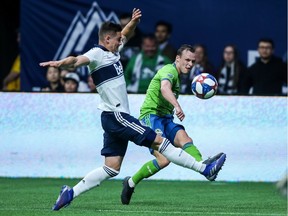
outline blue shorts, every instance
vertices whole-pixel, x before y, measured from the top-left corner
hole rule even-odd
[[[101,119],[102,127],[104,130],[104,143],[103,147],[101,151],[101,155],[106,156],[124,156],[126,152],[129,140],[140,146],[145,146],[149,148],[155,139],[157,134],[150,128],[141,124],[139,120],[130,115],[126,113],[116,112],[108,112],[104,111],[101,115]]]
[[[149,114],[142,118],[141,121],[143,124],[148,126],[153,129],[156,133],[162,135],[160,136],[167,138],[174,146],[174,141],[176,134],[179,130],[185,130],[184,126],[173,122],[174,117],[172,116],[174,115],[168,115],[160,117],[156,115],[152,114]],[[153,154],[153,149],[150,149],[151,154]]]

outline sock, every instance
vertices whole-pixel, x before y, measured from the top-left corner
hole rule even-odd
[[[146,163],[139,169],[137,173],[132,176],[132,178],[130,178],[128,182],[130,187],[135,187],[135,185],[139,183],[139,182],[145,178],[148,178],[156,173],[161,169],[159,165],[158,164],[156,159],[155,159]]]
[[[163,141],[159,147],[158,151],[164,155],[167,159],[176,164],[193,170],[199,172],[203,172],[206,167],[206,165],[202,163],[195,160],[195,158],[194,158],[186,152],[179,148],[174,147],[170,142],[168,139],[164,138]]]
[[[74,194],[73,198],[74,198],[87,191],[95,187],[100,185],[101,182],[105,180],[115,176],[119,174],[119,171],[117,171],[113,169],[106,166],[104,166],[96,169],[87,174],[78,184],[73,187]]]
[[[195,158],[195,160],[199,162],[200,161],[202,161],[202,156],[200,152],[197,148],[193,143],[194,142],[188,142],[190,143],[186,143],[183,147],[182,149],[190,155]]]

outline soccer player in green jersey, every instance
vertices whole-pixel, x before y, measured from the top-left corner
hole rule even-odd
[[[196,161],[202,161],[202,155],[186,132],[184,127],[180,124],[174,123],[173,118],[174,113],[181,122],[186,117],[180,105],[177,100],[180,92],[180,73],[189,73],[195,62],[195,53],[192,46],[185,44],[178,49],[174,64],[167,64],[159,70],[151,81],[147,91],[145,99],[140,111],[140,120],[146,125],[152,128],[157,133],[168,139],[173,145],[180,148],[195,158]],[[146,163],[131,177],[126,177],[123,182],[123,188],[121,196],[121,200],[122,204],[129,204],[135,187],[142,179],[150,177],[165,167],[169,165],[170,161],[164,156],[156,150],[150,149],[150,152],[157,158]],[[204,163],[209,163],[213,162],[218,163],[216,167],[217,171],[212,175],[208,175],[204,172],[200,173],[205,176],[208,180],[213,181],[216,179],[218,173],[226,160],[226,154],[220,153],[202,162]]]

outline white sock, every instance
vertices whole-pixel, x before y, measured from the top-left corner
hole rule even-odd
[[[128,181],[129,186],[133,188],[135,187],[135,183],[133,181],[132,176]]]
[[[73,187],[74,194],[73,198],[74,198],[87,191],[95,187],[99,186],[101,182],[112,177],[116,176],[120,172],[106,166],[102,166],[104,167],[100,167],[88,173],[78,184]]]
[[[199,172],[203,172],[207,165],[200,162],[197,162],[193,157],[186,152],[180,148],[177,148],[172,145],[168,139],[164,138],[163,141],[159,147],[158,151],[164,155],[167,159],[176,164],[193,170]]]

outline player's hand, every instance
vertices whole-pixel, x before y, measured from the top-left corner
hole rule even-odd
[[[140,21],[140,19],[142,15],[141,10],[139,9],[134,8],[132,14],[131,22],[132,21],[139,23]]]
[[[182,107],[175,107],[175,113],[177,117],[180,121],[184,121],[183,120],[185,117],[185,115],[182,109],[180,108]]]
[[[46,62],[41,62],[39,65],[43,67],[51,66],[52,67],[60,67],[60,65],[59,61],[48,61]]]

